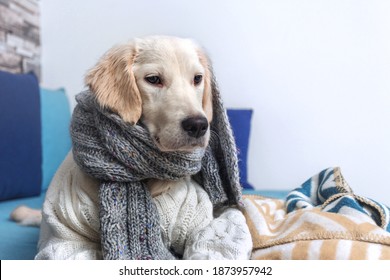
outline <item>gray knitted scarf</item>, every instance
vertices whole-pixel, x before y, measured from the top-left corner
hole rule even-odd
[[[235,205],[241,200],[241,188],[239,181],[236,147],[230,126],[215,82],[213,82],[213,120],[210,126],[211,136],[207,149],[199,149],[191,153],[183,152],[161,152],[156,146],[142,123],[132,126],[126,123],[116,114],[99,106],[92,92],[87,90],[77,95],[76,99],[78,103],[73,114],[71,126],[74,159],[81,169],[101,182],[99,190],[101,240],[104,259],[172,259],[177,257],[164,246],[161,236],[157,209],[145,184],[146,179],[176,180],[192,175],[205,189],[215,207],[223,205]]]

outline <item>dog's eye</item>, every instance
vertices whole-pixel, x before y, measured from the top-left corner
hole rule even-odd
[[[201,75],[195,75],[194,78],[194,85],[199,85],[201,83],[203,76]]]
[[[146,79],[145,80],[149,83],[155,85],[161,85],[162,83],[162,82],[159,76],[149,76],[144,78]]]

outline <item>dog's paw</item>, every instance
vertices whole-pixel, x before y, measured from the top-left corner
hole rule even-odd
[[[230,208],[224,211],[219,217],[215,219],[207,226],[192,235],[186,245],[186,248],[184,254],[184,259],[213,259],[217,260],[224,259],[230,259],[234,260],[243,259],[249,259],[252,249],[252,239],[244,216],[239,210]]]
[[[19,206],[12,211],[10,215],[10,219],[22,225],[27,226],[32,226],[39,227],[41,223],[42,217],[41,211],[39,210],[30,208],[26,206],[22,205],[23,206]]]

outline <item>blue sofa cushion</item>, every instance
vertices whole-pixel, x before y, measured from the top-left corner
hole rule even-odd
[[[43,191],[47,189],[56,171],[71,148],[71,140],[69,130],[70,119],[71,115],[69,103],[64,89],[52,90],[41,88],[40,92],[41,102],[42,137],[42,147],[43,151],[42,166],[43,177],[42,184],[42,189]]]
[[[227,112],[228,117],[233,130],[233,132],[238,150],[238,154],[240,175],[240,182],[244,189],[253,189],[253,186],[248,182],[247,171],[247,163],[248,155],[249,141],[251,126],[251,122],[253,110],[249,109],[228,109]]]
[[[41,160],[42,159],[41,136],[40,102],[38,81],[34,74],[13,74],[0,71],[0,171],[0,201],[15,198],[27,197],[41,194]]]

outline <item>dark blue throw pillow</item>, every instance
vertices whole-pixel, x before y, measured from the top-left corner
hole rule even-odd
[[[41,163],[42,161],[41,138],[40,103],[39,86],[38,81],[34,74],[13,74],[0,71],[0,201],[10,199],[39,195],[41,191]]]
[[[238,154],[240,175],[240,182],[244,189],[253,189],[253,187],[249,184],[247,176],[247,165],[248,153],[249,141],[251,125],[251,121],[253,110],[249,109],[228,109],[227,113],[233,132],[238,150]]]

